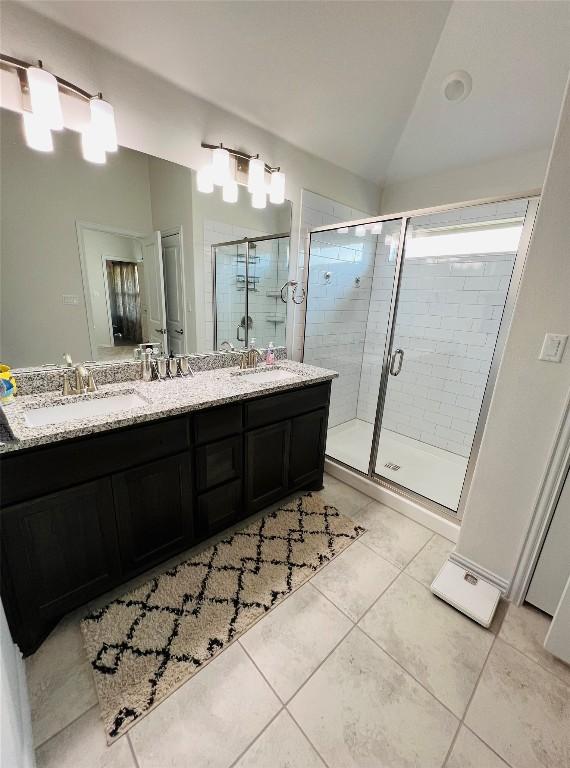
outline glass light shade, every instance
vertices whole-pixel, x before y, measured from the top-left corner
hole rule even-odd
[[[258,209],[265,209],[267,202],[267,194],[265,189],[261,188],[256,190],[252,193],[252,207]]]
[[[82,132],[81,137],[82,150],[83,158],[87,161],[96,164],[106,164],[106,154],[104,146],[101,142],[101,138],[97,132],[93,129],[93,125],[91,124]]]
[[[380,222],[373,224],[371,227],[371,233],[375,235],[377,235],[381,234],[383,226],[381,222]]]
[[[224,184],[222,192],[222,197],[224,202],[233,203],[237,202],[238,198],[238,183],[234,180],[230,179]]]
[[[117,151],[118,147],[114,111],[112,105],[106,101],[97,97],[90,99],[91,125],[99,140],[104,149],[109,152]]]
[[[355,235],[358,237],[364,237],[366,234],[366,226],[364,225],[359,225],[355,227]]]
[[[215,148],[212,153],[212,179],[214,184],[218,186],[223,186],[230,177],[230,156],[228,151],[222,148]]]
[[[253,194],[258,192],[260,196],[262,191],[265,196],[265,166],[264,161],[259,158],[252,158],[249,160],[248,181],[248,190]]]
[[[214,186],[212,175],[212,170],[211,166],[206,166],[197,172],[197,187],[198,191],[209,194],[213,192]]]
[[[60,130],[64,128],[62,111],[57,80],[54,75],[41,68],[32,66],[27,68],[27,78],[29,89],[32,112],[46,127],[52,130]]]
[[[269,198],[271,203],[276,204],[282,204],[285,199],[285,176],[283,172],[275,171],[271,173],[269,189]]]
[[[25,138],[27,146],[38,151],[47,152],[53,151],[53,140],[51,130],[33,113],[24,111],[23,114],[23,121]]]

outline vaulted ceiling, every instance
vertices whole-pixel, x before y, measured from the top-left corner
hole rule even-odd
[[[30,7],[135,63],[321,157],[379,183],[490,160],[501,155],[550,147],[570,63],[570,3],[541,1],[451,2],[444,0],[349,2],[245,2],[241,0],[200,2],[140,0],[31,0]],[[470,97],[459,103],[450,103],[443,97],[442,82],[453,70],[467,70],[474,81]]]

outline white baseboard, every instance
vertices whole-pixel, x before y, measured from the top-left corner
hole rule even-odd
[[[452,552],[448,559],[453,562],[498,588],[504,598],[507,595],[510,585],[509,581],[469,559],[461,555],[456,552]]]
[[[385,505],[391,507],[405,516],[456,543],[459,535],[459,523],[441,516],[404,497],[353,472],[327,459],[325,459],[325,471],[336,478]]]

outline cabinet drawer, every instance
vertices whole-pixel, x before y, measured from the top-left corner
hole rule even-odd
[[[242,496],[242,485],[241,480],[237,480],[198,496],[196,523],[198,539],[204,539],[237,522],[242,516],[243,507]]]
[[[329,400],[330,382],[269,396],[245,404],[246,414],[246,428],[253,428],[276,422],[278,420],[290,418],[301,413],[307,412],[327,405]]]
[[[205,412],[197,413],[194,417],[194,427],[195,443],[213,442],[227,436],[239,433],[243,428],[242,404],[232,404],[232,405],[219,407]]]
[[[242,434],[198,447],[196,451],[196,464],[197,488],[199,492],[207,490],[217,485],[240,478],[242,474]]]
[[[138,426],[133,426],[93,435],[63,443],[40,447],[6,456],[0,461],[1,497],[3,506],[44,495],[54,491],[103,476],[187,449],[189,442],[187,417],[180,417]]]

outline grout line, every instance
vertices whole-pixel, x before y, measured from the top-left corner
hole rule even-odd
[[[139,764],[134,747],[130,738],[130,733],[127,732],[125,735],[128,744],[134,761],[135,768],[140,768]]]
[[[509,767],[507,768],[512,768],[511,764],[506,761],[504,757],[503,757],[494,749],[482,739],[480,735],[475,732],[472,728],[463,722],[462,725],[467,730],[486,746],[487,746],[490,751],[494,754],[504,763]]]
[[[442,766],[444,768],[447,764],[461,728],[464,724],[465,718],[467,714],[478,687],[480,681],[497,638],[497,635],[493,635],[492,641],[474,685],[472,692],[468,699],[456,733],[450,745]]]
[[[512,649],[524,656],[528,660],[539,667],[545,672],[554,677],[561,683],[567,687],[570,687],[570,683],[563,679],[558,675],[530,656],[512,643],[508,641],[503,637],[499,635],[500,631],[500,627],[495,636]],[[506,614],[501,623],[501,627],[505,620]]]
[[[299,729],[310,745],[322,762],[326,768],[330,768],[329,763],[325,759],[323,755],[321,754],[307,734],[298,720],[294,716],[287,706],[286,711],[292,719],[295,724]]]
[[[281,704],[281,705],[276,713],[267,723],[263,728],[247,745],[243,750],[229,766],[228,768],[233,768],[255,743],[260,739],[263,734],[269,727],[286,708]]]
[[[85,715],[95,708],[99,707],[99,702],[94,704],[65,725],[56,732],[40,743],[34,746],[34,751],[35,751],[42,747],[75,723]],[[33,731],[33,723],[32,725],[32,733]]]
[[[312,579],[318,574],[315,574],[308,583],[324,598],[337,610],[345,617],[352,622],[353,625],[356,624],[356,620],[349,615],[341,608],[329,597],[315,584],[312,583]]]
[[[284,704],[282,697],[278,693],[256,662],[252,656],[248,651],[245,646],[241,641],[241,637],[236,641],[240,646],[246,655],[272,691],[277,698],[282,708]]]

